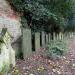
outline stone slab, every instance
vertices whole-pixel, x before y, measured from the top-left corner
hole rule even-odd
[[[23,37],[22,38],[22,46],[23,56],[24,58],[29,57],[32,53],[32,49],[31,36],[31,29],[27,29],[23,28],[22,31],[23,29],[22,33]]]
[[[38,50],[40,47],[40,32],[35,32],[35,50]]]

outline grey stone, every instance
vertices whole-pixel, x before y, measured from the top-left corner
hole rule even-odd
[[[42,47],[45,47],[45,32],[43,30],[41,33],[42,38],[41,36],[41,41],[42,39],[41,43],[42,41]]]
[[[23,28],[22,31],[23,29],[22,33],[23,37],[22,38],[22,48],[23,56],[24,58],[29,57],[32,53],[32,49],[31,36],[31,29],[29,29]]]
[[[14,67],[15,65],[15,52],[12,47],[11,44],[11,37],[6,28],[5,27],[2,31],[2,36],[0,38],[0,47],[1,51],[0,58],[0,69],[4,66],[8,66],[6,67],[10,66],[11,63]]]
[[[40,32],[35,32],[35,50],[38,50],[40,47]]]

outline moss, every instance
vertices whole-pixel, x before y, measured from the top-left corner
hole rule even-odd
[[[3,28],[1,34],[2,39],[4,37],[7,32],[8,34],[12,39],[14,37],[11,35],[10,34],[7,30],[7,28]]]
[[[4,63],[2,69],[0,73],[2,75],[6,75],[10,68],[10,66],[9,65]]]

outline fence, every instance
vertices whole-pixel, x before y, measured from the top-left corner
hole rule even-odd
[[[50,40],[63,40],[66,39],[66,40],[74,38],[75,34],[75,32],[67,32],[63,33],[61,32],[57,33],[53,32],[53,39],[52,38],[52,37],[51,33],[47,33],[43,31],[41,32],[35,32],[33,36],[32,37],[31,29],[23,29],[22,32],[23,30],[22,35],[23,35],[22,40],[22,49],[24,58],[30,56],[32,54],[33,48],[35,52],[36,51],[39,49],[41,48],[39,47],[45,47],[48,42],[49,44]],[[34,37],[34,38],[33,39],[33,37]]]

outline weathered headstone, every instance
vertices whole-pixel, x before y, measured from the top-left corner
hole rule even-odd
[[[2,33],[0,39],[0,47],[1,51],[0,58],[0,68],[1,70],[4,65],[9,66],[10,66],[11,63],[13,67],[14,65],[15,67],[15,52],[12,47],[11,44],[11,40],[12,38],[10,34],[8,33],[7,28],[3,28],[2,31]]]
[[[48,34],[46,34],[46,45],[48,42]]]
[[[32,49],[31,36],[31,29],[29,29],[23,28],[22,31],[22,36],[23,34],[22,41],[22,46],[23,56],[24,58],[29,57],[32,53]]]
[[[56,34],[56,40],[59,40],[59,34]]]
[[[63,40],[63,33],[61,31],[59,34],[59,40]],[[68,37],[69,37],[69,36],[68,35]]]
[[[41,36],[42,40],[41,38],[42,42],[41,40],[42,44],[42,47],[45,47],[45,32],[43,30],[41,33],[42,38]]]
[[[35,50],[38,50],[40,47],[40,32],[35,32]]]
[[[56,40],[56,35],[54,31],[53,34],[53,40]]]
[[[51,40],[51,34],[49,32],[49,43]]]

